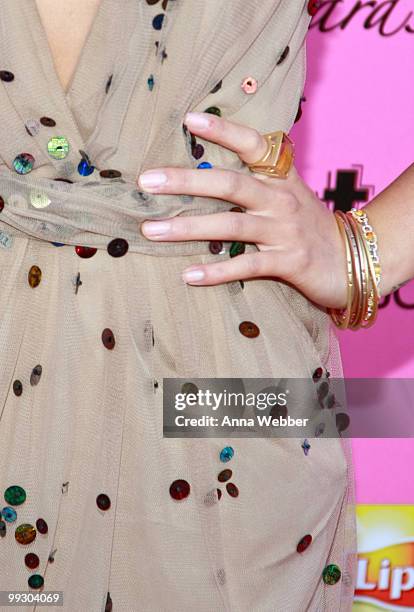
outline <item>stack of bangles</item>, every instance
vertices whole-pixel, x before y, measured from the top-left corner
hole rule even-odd
[[[354,208],[345,213],[339,210],[334,213],[341,234],[345,242],[347,263],[348,282],[347,287],[347,304],[345,308],[339,309],[327,308],[327,312],[338,328],[355,330],[370,327],[376,320],[380,295],[379,288],[381,269],[377,249],[377,238],[373,229],[369,224],[366,212]],[[253,163],[248,164],[249,169],[256,173],[261,173],[274,178],[287,179],[295,156],[294,143],[286,133],[280,130],[263,135],[268,144],[266,152],[262,158]]]
[[[376,235],[373,229],[369,224],[367,214],[361,209],[353,208],[345,213],[339,210],[334,213],[340,231],[345,242],[348,278],[347,291],[348,298],[346,307],[342,309],[327,308],[327,311],[333,321],[338,328],[356,330],[370,327],[376,320],[380,295],[379,286],[381,274]]]

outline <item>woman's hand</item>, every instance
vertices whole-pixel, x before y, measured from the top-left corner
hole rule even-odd
[[[345,308],[347,297],[347,279],[345,246],[333,214],[303,181],[293,165],[287,179],[278,179],[255,173],[246,174],[236,171],[217,168],[205,169],[193,169],[166,167],[147,171],[139,176],[139,188],[152,193],[205,196],[229,201],[246,209],[245,213],[226,211],[207,215],[177,216],[167,220],[145,221],[141,226],[142,233],[149,239],[166,241],[209,240],[237,241],[257,244],[258,252],[241,254],[225,260],[208,264],[193,265],[184,271],[183,280],[193,285],[213,285],[231,281],[259,277],[276,277],[294,285],[309,299],[325,307]],[[243,162],[252,163],[261,157],[267,149],[266,140],[255,129],[232,122],[208,113],[188,113],[185,122],[191,133],[223,146],[237,153]]]

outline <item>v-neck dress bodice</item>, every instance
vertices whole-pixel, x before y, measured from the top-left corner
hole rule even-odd
[[[0,591],[62,592],[65,612],[304,612],[351,611],[356,557],[350,454],[345,440],[328,434],[332,411],[322,403],[330,377],[343,376],[338,342],[328,315],[286,282],[268,278],[203,287],[185,285],[180,273],[191,264],[219,261],[256,250],[256,245],[213,241],[151,242],[138,230],[142,220],[167,216],[206,214],[233,208],[232,202],[190,195],[150,195],[137,190],[136,178],[144,169],[172,165],[208,170],[208,165],[248,172],[235,153],[183,130],[183,117],[188,110],[212,112],[264,132],[292,129],[304,90],[306,66],[305,40],[313,5],[303,0],[102,0],[67,93],[61,87],[34,0],[0,0],[0,471],[0,537]],[[318,401],[313,437],[163,437],[163,391],[166,378],[179,378],[193,386],[201,379],[234,378],[253,381],[267,377],[277,386],[292,377],[312,381],[312,401]],[[39,609],[35,600],[14,609],[23,612]],[[241,86],[248,77],[255,86]]]

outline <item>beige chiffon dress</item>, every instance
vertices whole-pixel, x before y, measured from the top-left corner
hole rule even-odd
[[[345,440],[321,436],[312,438],[184,439],[162,437],[163,378],[298,377],[313,379],[316,387],[329,376],[342,376],[338,341],[327,313],[283,281],[268,278],[203,287],[185,285],[180,272],[193,263],[226,260],[232,243],[224,241],[221,249],[207,241],[151,242],[139,230],[142,220],[169,216],[207,214],[229,209],[235,204],[214,198],[144,194],[137,189],[136,178],[143,170],[171,165],[209,171],[208,165],[249,172],[234,152],[192,135],[182,127],[186,111],[209,111],[264,132],[292,129],[304,89],[306,66],[306,38],[312,11],[305,0],[103,0],[66,95],[60,85],[34,0],[0,0],[0,409],[0,510],[0,590],[35,594],[63,591],[63,607],[45,606],[72,612],[291,612],[351,611],[355,564],[355,540],[351,463]],[[231,487],[217,479],[224,467],[232,470]],[[34,601],[16,607],[17,611],[44,609]],[[241,86],[247,77],[258,83],[254,93]],[[190,484],[189,492],[176,484],[178,479]],[[255,245],[247,244],[244,252],[254,252]]]

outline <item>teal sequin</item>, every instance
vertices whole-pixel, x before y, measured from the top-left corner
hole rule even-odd
[[[31,154],[25,153],[17,155],[13,162],[13,167],[17,173],[23,175],[29,173],[33,169],[34,163],[34,158]]]
[[[220,453],[220,460],[223,462],[227,462],[231,460],[234,455],[234,450],[232,447],[228,446],[224,448],[223,448]]]
[[[17,518],[17,514],[14,508],[8,507],[4,507],[1,512],[1,514],[5,521],[9,522],[14,522]]]

